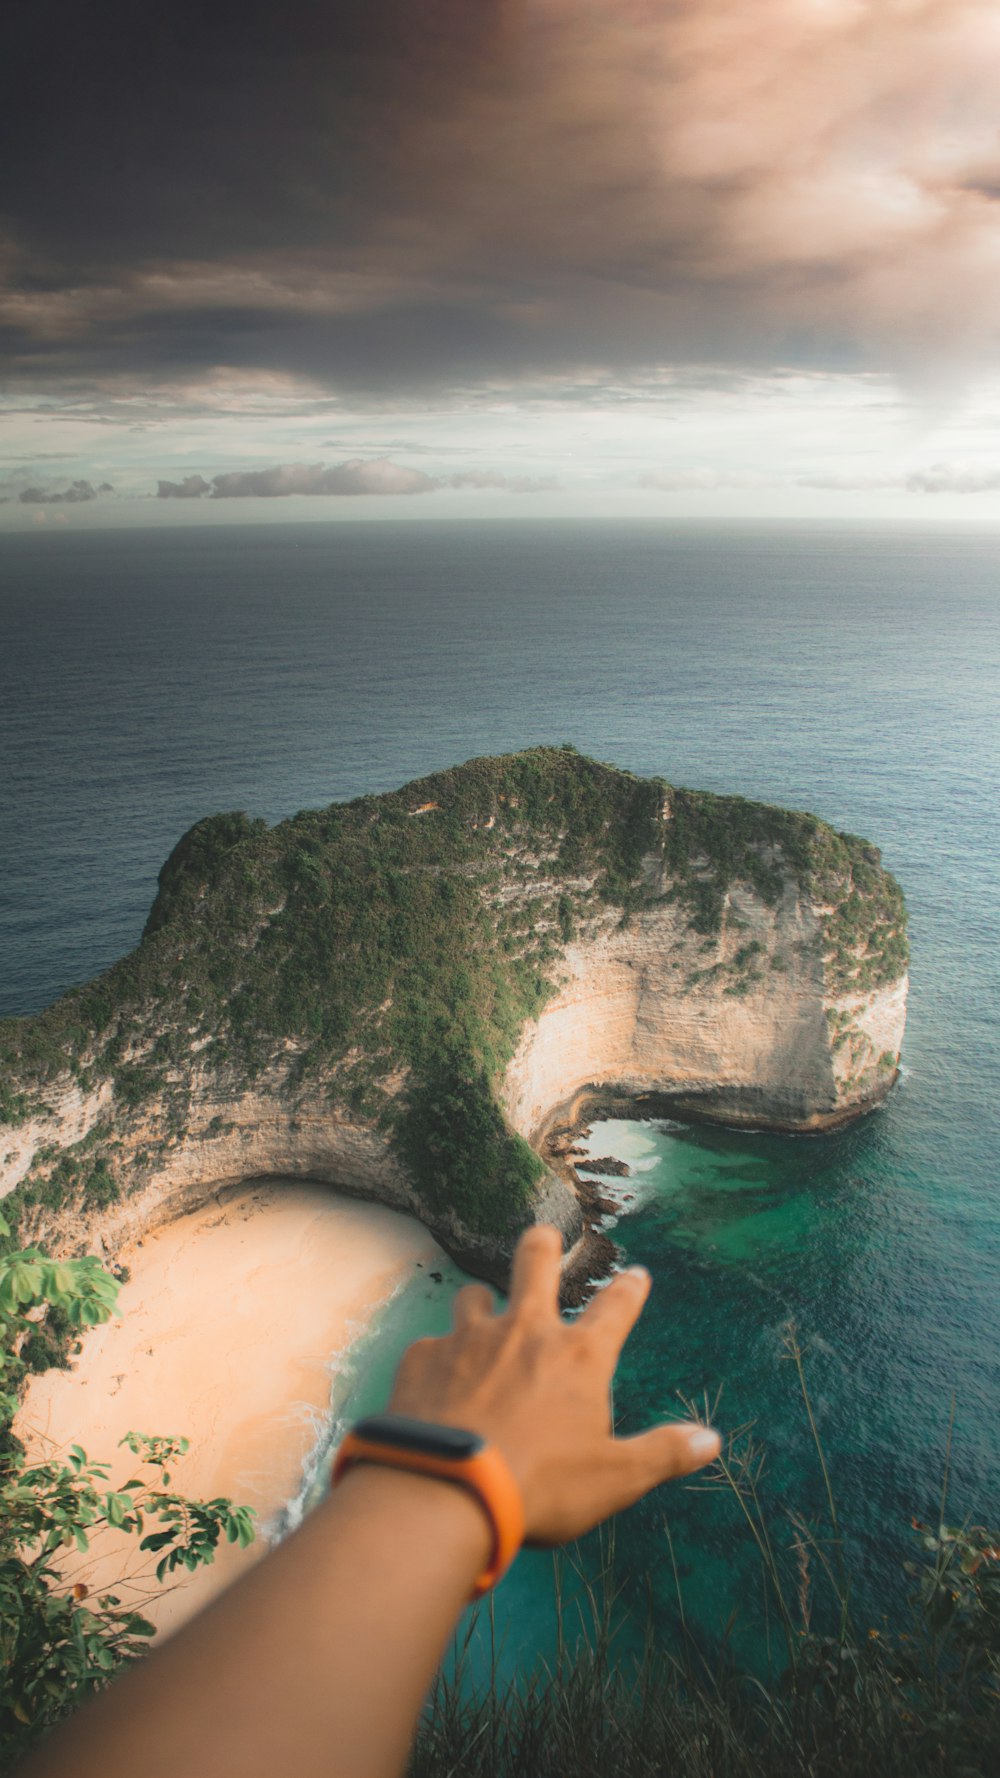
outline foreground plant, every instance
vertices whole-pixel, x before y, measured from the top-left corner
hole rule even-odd
[[[143,1651],[155,1629],[142,1612],[159,1583],[180,1567],[191,1570],[211,1562],[222,1539],[247,1547],[254,1537],[253,1510],[222,1499],[191,1501],[171,1487],[171,1466],[187,1448],[187,1440],[131,1433],[123,1441],[136,1459],[134,1473],[118,1488],[108,1487],[109,1464],[90,1460],[80,1445],[44,1463],[29,1463],[11,1429],[27,1341],[38,1341],[43,1311],[54,1311],[72,1328],[83,1329],[107,1320],[114,1311],[119,1286],[94,1257],[58,1263],[34,1248],[0,1256],[0,1736],[0,1758],[9,1763],[33,1738],[110,1681],[116,1671]],[[157,1557],[153,1586],[140,1576],[138,1600],[111,1590],[93,1596],[84,1581],[74,1578],[74,1564],[87,1557],[94,1539],[110,1530],[137,1538],[139,1549]],[[10,1234],[0,1218],[0,1234]]]

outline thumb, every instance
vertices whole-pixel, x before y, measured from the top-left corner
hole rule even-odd
[[[715,1430],[695,1422],[667,1423],[643,1433],[618,1442],[637,1483],[645,1491],[665,1481],[690,1474],[714,1461],[720,1455],[722,1440]]]

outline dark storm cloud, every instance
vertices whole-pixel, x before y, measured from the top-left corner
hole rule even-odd
[[[94,0],[83,13],[69,14],[64,0],[34,0],[4,16],[4,59],[8,70],[0,142],[9,204],[34,250],[24,286],[40,295],[63,290],[68,262],[86,284],[100,283],[106,269],[152,257],[165,262],[193,258],[215,263],[233,251],[327,245],[364,237],[370,204],[387,205],[399,190],[398,154],[415,115],[443,102],[489,59],[499,15],[496,6],[471,7],[463,0],[371,0],[364,6],[308,0],[175,0],[159,10],[127,0]]]
[[[989,0],[930,0],[892,7],[849,0],[449,0],[369,0],[367,6],[178,0],[159,10],[108,0],[69,14],[63,0],[34,0],[4,20],[5,93],[0,95],[0,344],[10,375],[31,388],[169,388],[232,368],[360,394],[516,380],[594,366],[624,373],[667,361],[753,367],[779,362],[872,367],[992,352],[1000,277],[994,197],[1000,184],[994,92],[1000,16]]]

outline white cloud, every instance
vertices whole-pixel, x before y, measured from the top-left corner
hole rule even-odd
[[[439,484],[423,472],[401,466],[386,458],[366,460],[354,458],[337,465],[291,463],[260,470],[226,472],[213,476],[211,498],[218,499],[252,497],[382,495],[408,495],[429,492]]]
[[[336,464],[293,462],[260,469],[220,472],[208,480],[198,473],[187,476],[182,481],[158,480],[157,499],[184,499],[279,498],[291,496],[392,496],[422,494],[444,489],[501,490],[518,494],[554,492],[561,486],[554,476],[509,475],[499,471],[469,470],[438,477],[399,464],[386,457],[366,459],[358,457]]]
[[[904,484],[908,491],[935,494],[944,493],[973,494],[993,492],[1000,490],[1000,467],[990,469],[946,462],[938,462],[925,468],[914,470],[906,478]]]

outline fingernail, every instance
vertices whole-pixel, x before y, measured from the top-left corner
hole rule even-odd
[[[627,1275],[633,1276],[645,1282],[651,1282],[651,1275],[649,1271],[645,1266],[639,1264],[635,1264],[627,1267]]]
[[[699,1427],[692,1431],[689,1437],[689,1451],[692,1456],[702,1461],[707,1461],[717,1456],[721,1449],[721,1440],[719,1435],[713,1428]]]

